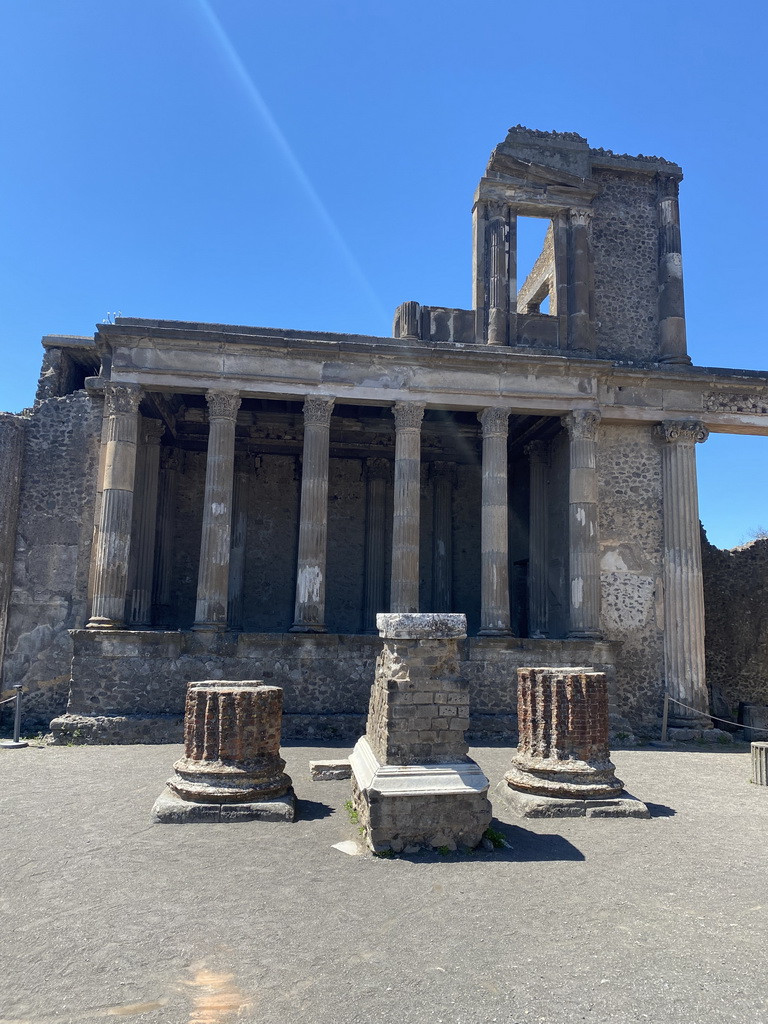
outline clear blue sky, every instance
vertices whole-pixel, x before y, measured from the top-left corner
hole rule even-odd
[[[766,7],[755,0],[735,5],[688,0],[519,3],[509,0],[342,0],[301,0],[280,4],[257,0],[0,0],[2,273],[0,408],[16,411],[32,403],[44,333],[88,334],[108,314],[389,334],[394,307],[406,298],[449,306],[470,306],[470,198],[491,150],[512,124],[580,132],[594,146],[668,157],[684,166],[681,200],[690,353],[697,364],[768,369],[761,295],[766,287],[768,220],[761,179],[766,160]],[[768,520],[767,439],[716,436],[699,448],[702,519],[713,541],[728,547]]]

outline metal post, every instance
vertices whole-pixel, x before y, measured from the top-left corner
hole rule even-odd
[[[12,741],[0,741],[0,746],[7,748],[19,748],[28,746],[27,741],[20,740],[21,706],[22,688],[22,684],[17,684],[13,687],[16,691],[15,700],[13,739]]]
[[[661,742],[667,743],[667,732],[668,714],[669,698],[666,692],[664,695],[663,716],[662,721]]]

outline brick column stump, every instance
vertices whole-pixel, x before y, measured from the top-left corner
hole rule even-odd
[[[259,681],[235,682],[215,680],[189,683],[187,690],[184,725],[185,754],[174,766],[175,772],[153,807],[153,820],[160,823],[215,822],[251,820],[293,821],[295,801],[290,778],[284,772],[285,763],[280,754],[283,690],[278,687],[262,685]]]
[[[469,755],[464,735],[469,725],[469,698],[467,685],[461,681],[458,669],[458,642],[466,636],[466,616],[459,614],[390,613],[377,615],[377,625],[384,644],[377,660],[365,736],[357,742],[350,759],[353,775],[352,800],[365,834],[367,845],[374,851],[414,852],[419,847],[473,848],[480,842],[493,814],[487,795],[489,781]]]
[[[587,816],[592,817],[650,817],[646,805],[625,792],[610,758],[607,684],[605,674],[583,667],[518,668],[518,711],[519,745],[510,767],[496,792],[506,806],[521,817]]]

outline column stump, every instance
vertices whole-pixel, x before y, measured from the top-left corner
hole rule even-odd
[[[153,807],[153,820],[160,823],[221,822],[251,820],[293,821],[295,812],[295,801],[290,777],[284,773],[285,763],[279,753],[281,732],[283,691],[280,687],[262,685],[259,681],[234,682],[213,680],[189,683],[187,690],[184,725],[185,755],[173,765],[175,772]]]
[[[465,615],[443,614],[390,613],[377,615],[377,625],[384,644],[377,660],[365,736],[358,741],[350,758],[352,770],[352,801],[365,834],[366,844],[375,852],[415,852],[419,848],[475,848],[491,821],[492,811],[487,795],[489,782],[477,764],[469,757],[464,735],[469,723],[469,698],[466,684],[461,682],[458,671],[458,641],[466,636]]]
[[[503,803],[519,817],[587,816],[592,817],[650,817],[645,804],[626,793],[610,759],[607,686],[605,674],[582,667],[518,668],[518,711],[519,745],[510,767],[496,791]]]
[[[768,786],[768,742],[760,741],[751,742],[752,780],[753,785]]]

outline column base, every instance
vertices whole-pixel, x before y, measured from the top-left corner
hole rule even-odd
[[[603,633],[599,630],[585,630],[581,631],[569,631],[567,635],[567,639],[580,640],[586,640],[599,641],[603,639]]]
[[[514,635],[510,628],[504,628],[484,627],[479,630],[477,636],[491,636],[510,637]]]
[[[121,630],[125,628],[125,623],[120,621],[111,619],[104,617],[92,617],[87,623],[85,628],[91,630],[99,629],[100,630]]]
[[[327,633],[327,628],[322,624],[300,623],[296,622],[289,628],[289,632],[294,633]]]
[[[191,627],[193,631],[204,632],[226,632],[229,628],[226,623],[214,622],[196,622]]]
[[[549,637],[548,632],[541,630],[535,630],[530,633],[529,636],[530,639],[548,639]]]
[[[708,729],[713,729],[713,724],[709,717],[702,714],[689,717],[679,717],[669,716],[667,723],[668,728],[681,729],[693,729],[697,730]]]

